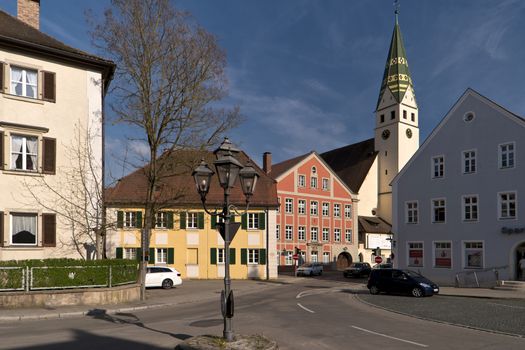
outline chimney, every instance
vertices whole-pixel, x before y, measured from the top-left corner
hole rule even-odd
[[[267,174],[269,174],[271,171],[272,159],[272,154],[269,152],[265,152],[263,155],[263,171]]]
[[[39,20],[40,0],[17,0],[17,15],[18,19],[31,26],[38,30],[39,30]]]

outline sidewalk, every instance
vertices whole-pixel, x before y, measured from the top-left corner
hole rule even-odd
[[[92,305],[70,306],[51,308],[0,309],[0,322],[75,317],[105,313],[112,314],[173,306],[201,301],[218,300],[223,286],[223,280],[188,280],[180,287],[169,290],[147,289],[147,300],[143,302],[139,301],[116,305]],[[440,295],[466,297],[498,299],[525,299],[525,292],[476,288],[440,287]],[[237,280],[233,281],[234,292],[236,296],[262,292],[266,289],[277,286],[298,283],[306,279],[286,275],[270,281]],[[334,281],[341,285],[349,283],[345,281]]]

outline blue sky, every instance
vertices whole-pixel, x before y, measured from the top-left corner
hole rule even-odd
[[[321,152],[373,137],[374,112],[394,22],[393,0],[286,0],[178,0],[175,5],[191,12],[198,22],[217,36],[228,57],[229,96],[225,102],[232,105],[239,104],[246,119],[242,125],[229,133],[230,138],[260,164],[263,152],[270,151],[277,162],[314,150]],[[525,76],[525,0],[445,0],[437,1],[401,0],[399,21],[403,35],[419,108],[421,143],[466,89],[470,87],[521,116],[525,116],[525,103],[523,83]],[[41,0],[41,30],[70,45],[97,54],[91,46],[84,14],[89,7],[98,15],[110,4],[108,0],[87,1],[75,0]],[[108,126],[107,158],[120,157],[126,141],[127,130],[121,126]],[[0,9],[16,14],[16,0],[0,0]],[[120,177],[128,171],[110,161],[112,177]],[[140,151],[143,147],[135,141],[129,148]]]

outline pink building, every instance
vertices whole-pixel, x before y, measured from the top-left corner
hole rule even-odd
[[[280,208],[277,214],[276,226],[278,261],[278,265],[294,265],[293,255],[298,253],[300,264],[304,262],[319,262],[339,268],[344,268],[352,262],[358,260],[357,227],[357,197],[315,151],[271,166],[271,154],[264,153],[264,170],[277,181],[277,189]]]

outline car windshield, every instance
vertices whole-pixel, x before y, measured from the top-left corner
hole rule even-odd
[[[350,267],[354,267],[358,268],[364,266],[363,264],[359,263],[354,263],[350,265]]]
[[[306,264],[305,264],[300,267],[312,267],[312,264],[310,263]]]
[[[422,275],[414,271],[410,270],[403,270],[403,272],[407,275],[411,277],[420,278],[425,278]]]

